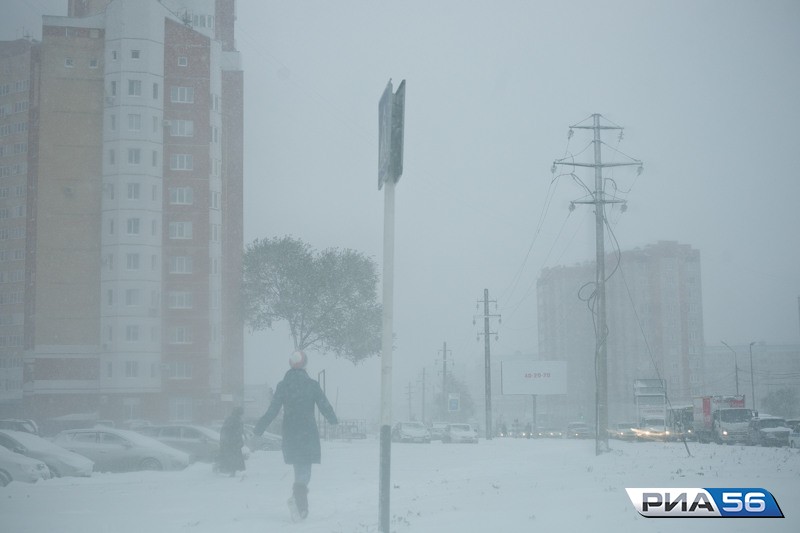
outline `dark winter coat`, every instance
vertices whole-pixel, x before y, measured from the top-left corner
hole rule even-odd
[[[278,414],[282,406],[284,411],[282,430],[282,448],[285,464],[308,464],[321,462],[320,440],[314,413],[315,404],[323,416],[332,424],[338,423],[337,417],[317,381],[312,380],[303,369],[291,369],[277,386],[271,403],[267,411],[258,421],[254,429],[256,434],[261,435]]]
[[[220,432],[220,452],[217,460],[219,471],[231,473],[245,470],[245,464],[242,449],[244,445],[243,438],[243,424],[241,411],[236,411],[226,418]]]

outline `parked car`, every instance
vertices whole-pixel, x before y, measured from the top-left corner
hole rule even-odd
[[[592,438],[593,432],[586,423],[582,422],[573,422],[568,424],[567,428],[565,433],[567,438],[572,438],[585,439]]]
[[[391,434],[391,438],[393,442],[406,442],[431,443],[431,435],[425,426],[419,422],[397,422],[394,427]]]
[[[189,457],[186,453],[166,445],[152,438],[130,430],[98,426],[93,428],[66,430],[59,433],[54,439],[55,443],[69,450],[94,460],[97,471],[110,471],[115,472],[149,470],[181,470],[190,464]]]
[[[442,440],[447,426],[447,424],[443,422],[435,422],[430,425],[429,431],[431,440]]]
[[[786,419],[786,426],[796,432],[800,432],[800,419]]]
[[[611,429],[609,429],[609,437],[620,440],[631,441],[636,438],[636,434],[633,428],[636,428],[636,424],[631,422],[622,422],[624,423],[619,423]]]
[[[752,445],[771,446],[789,446],[789,436],[792,431],[787,425],[784,418],[767,415],[761,415],[751,419],[748,428],[748,444]]]
[[[470,424],[462,423],[454,423],[446,426],[442,441],[446,443],[478,443],[478,436],[477,432]]]
[[[0,446],[0,487],[4,487],[12,481],[34,483],[41,479],[49,479],[52,475],[46,464],[41,461],[27,457],[18,453],[13,452],[4,447]]]
[[[39,435],[39,428],[35,421],[28,419],[0,419],[0,429],[4,429],[27,432],[35,435]]]
[[[13,452],[44,462],[48,467],[52,475],[56,477],[69,476],[79,476],[86,477],[91,476],[93,469],[93,462],[86,457],[68,450],[61,446],[35,435],[25,432],[9,430],[0,430],[0,445]]]
[[[282,437],[273,433],[265,432],[260,436],[254,434],[254,426],[249,424],[244,424],[244,441],[246,446],[252,451],[264,450],[267,451],[277,451],[281,450],[282,444]]]
[[[219,454],[220,435],[218,431],[198,425],[184,424],[165,424],[140,427],[137,431],[142,434],[149,436],[169,446],[183,451],[189,454],[190,461],[214,462]]]
[[[790,448],[800,448],[800,431],[794,430],[790,433],[788,440],[788,444]]]

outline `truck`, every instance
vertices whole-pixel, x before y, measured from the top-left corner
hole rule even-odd
[[[735,443],[746,443],[748,435],[748,424],[753,415],[753,411],[745,407],[745,395],[716,395],[714,396],[702,396],[693,398],[693,431],[700,442]]]
[[[670,436],[667,426],[667,406],[666,383],[661,379],[635,379],[634,384],[634,396],[637,420],[637,427],[633,429],[637,440],[667,440]]]

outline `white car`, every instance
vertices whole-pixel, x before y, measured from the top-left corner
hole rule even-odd
[[[30,433],[10,430],[0,430],[0,445],[12,451],[43,462],[47,465],[52,475],[56,477],[69,476],[75,476],[86,477],[91,476],[93,469],[93,462],[86,457],[70,451],[47,440]]]
[[[427,428],[420,422],[398,422],[394,427],[391,434],[391,440],[394,442],[406,442],[431,443],[431,435]]]
[[[173,448],[152,438],[133,431],[98,426],[94,428],[66,430],[59,433],[54,439],[54,443],[89,458],[94,461],[96,469],[100,471],[176,470],[181,470],[187,467],[190,461],[187,453]]]
[[[462,423],[458,423],[454,424],[448,424],[445,429],[442,441],[446,443],[478,443],[478,437],[477,432],[470,424]]]
[[[51,479],[51,474],[49,468],[41,461],[27,457],[9,450],[4,447],[0,446],[0,487],[8,485],[12,481],[17,481],[30,483],[34,483],[41,479]]]
[[[800,448],[800,431],[795,430],[790,433],[788,440],[788,444],[790,448]]]

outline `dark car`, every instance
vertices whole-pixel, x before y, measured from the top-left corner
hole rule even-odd
[[[792,431],[786,424],[785,419],[778,417],[766,415],[751,418],[748,428],[748,444],[752,445],[771,446],[789,446],[789,436]]]

